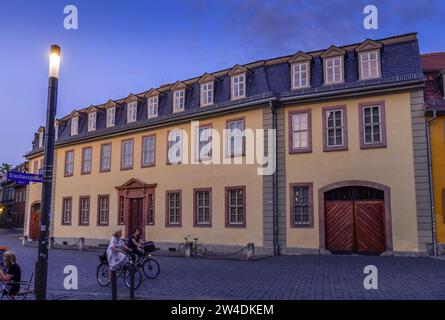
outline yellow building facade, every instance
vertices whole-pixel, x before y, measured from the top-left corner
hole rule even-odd
[[[105,104],[79,110],[59,120],[56,148],[51,235],[59,243],[73,244],[82,237],[87,245],[106,244],[115,229],[120,227],[127,234],[141,226],[145,238],[154,241],[163,249],[174,248],[188,236],[196,237],[211,250],[233,252],[252,242],[259,251],[278,254],[323,253],[426,254],[431,248],[431,230],[429,194],[424,198],[427,156],[419,151],[426,142],[423,106],[423,74],[414,73],[420,65],[415,34],[375,41],[368,40],[360,44],[295,55],[241,66],[162,87]],[[25,235],[34,239],[42,187],[38,183],[28,186]],[[37,133],[33,150],[27,154],[31,169],[37,174],[42,156],[42,146]],[[208,157],[210,152],[200,142],[211,143],[211,159],[226,163],[206,163],[194,154],[195,149]],[[181,163],[172,163],[170,156],[173,143],[180,141]],[[365,69],[361,63],[364,55],[376,61],[378,68]],[[404,63],[406,59],[417,62],[411,66]],[[265,154],[272,156],[264,166]],[[273,171],[261,171],[272,164]],[[202,134],[204,141],[193,139]],[[343,72],[336,72],[337,62]],[[371,79],[364,78],[368,71]],[[401,77],[394,77],[396,70]],[[237,128],[243,133],[237,136]]]

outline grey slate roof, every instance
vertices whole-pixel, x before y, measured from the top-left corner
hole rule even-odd
[[[412,81],[424,81],[425,79],[421,66],[419,48],[417,39],[403,42],[384,45],[381,52],[381,65],[382,77],[378,79],[360,81],[358,73],[358,62],[357,53],[352,50],[347,51],[345,58],[345,83],[330,85],[323,85],[323,62],[320,56],[314,57],[311,62],[311,88],[296,90],[291,90],[291,81],[290,68],[287,62],[272,64],[264,64],[251,68],[247,74],[246,89],[247,98],[235,101],[230,100],[230,75],[221,75],[215,83],[214,94],[215,106],[200,108],[200,86],[198,82],[190,85],[190,89],[186,89],[185,111],[179,114],[172,113],[173,93],[170,89],[163,95],[159,96],[159,117],[152,119],[147,119],[147,101],[138,102],[138,114],[136,123],[126,124],[126,104],[121,104],[116,109],[116,125],[112,128],[105,128],[105,110],[100,110],[97,114],[97,131],[87,133],[87,114],[82,111],[79,120],[79,134],[70,138],[70,118],[59,124],[59,135],[56,145],[97,135],[102,135],[108,132],[113,133],[127,130],[133,127],[150,126],[161,122],[188,114],[192,115],[205,109],[218,111],[248,101],[260,100],[269,97],[273,97],[277,99],[309,96],[322,93],[328,94],[335,93],[354,88],[361,88],[371,90],[380,85],[402,83]],[[41,151],[37,147],[36,137],[33,142],[33,149],[26,156],[32,155]]]

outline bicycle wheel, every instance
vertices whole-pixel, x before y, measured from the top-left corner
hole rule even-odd
[[[202,257],[206,255],[206,249],[202,244],[198,244],[196,247],[196,254],[200,257]]]
[[[96,276],[98,283],[102,286],[106,286],[110,285],[110,274],[108,265],[105,263],[101,263],[97,268]]]
[[[145,259],[142,266],[142,270],[145,276],[149,279],[154,279],[159,275],[160,271],[160,266],[158,262],[153,258],[150,257]]]
[[[142,275],[141,271],[139,267],[135,267],[134,280],[134,288],[135,290],[139,288],[142,282]],[[126,287],[130,289],[130,268],[125,268],[123,276],[124,276],[124,280]]]
[[[181,256],[185,256],[186,246],[184,243],[180,244],[178,247],[178,251]]]

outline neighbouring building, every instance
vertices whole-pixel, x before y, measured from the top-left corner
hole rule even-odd
[[[1,180],[0,183],[2,190],[2,195],[0,199],[0,226],[8,228],[24,228],[25,208],[26,190],[26,186],[7,179],[6,174]],[[25,162],[13,168],[12,171],[23,172],[27,172],[28,168],[27,162]]]
[[[73,243],[84,237],[86,245],[105,243],[118,226],[127,234],[136,228],[142,228],[145,238],[155,241],[161,248],[174,248],[188,236],[196,237],[210,249],[231,252],[252,242],[259,251],[279,254],[322,253],[426,254],[431,251],[432,237],[431,210],[428,177],[428,156],[423,151],[426,141],[423,89],[425,83],[416,33],[377,40],[367,40],[361,43],[310,52],[298,52],[292,55],[250,63],[151,89],[139,94],[74,111],[56,121],[56,147],[51,234],[58,242]],[[35,239],[39,229],[41,184],[30,184],[27,190],[25,235]],[[255,146],[271,149],[276,167],[272,174],[259,175],[259,164],[248,162],[252,157],[250,150]],[[34,173],[41,167],[45,132],[42,126],[35,135],[32,149],[26,156]],[[219,158],[242,164],[207,164],[208,159]],[[256,129],[270,130],[256,136]],[[192,121],[200,121],[196,128]],[[275,145],[269,137],[276,137]]]
[[[431,167],[434,202],[434,206],[436,233],[436,240],[438,244],[439,254],[445,254],[445,97],[444,89],[445,79],[445,52],[421,55],[421,60],[425,75],[427,79],[424,91],[425,97],[425,109],[429,125],[431,152]]]

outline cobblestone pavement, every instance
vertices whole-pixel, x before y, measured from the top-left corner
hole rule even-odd
[[[440,299],[445,300],[445,261],[431,258],[381,257],[353,256],[315,256],[288,256],[272,257],[253,262],[172,257],[158,257],[161,267],[161,273],[157,280],[144,280],[141,286],[136,292],[137,298],[152,299],[281,299],[289,300],[314,299]],[[101,287],[96,283],[95,273],[98,262],[98,252],[52,249],[50,253],[48,285],[50,299],[111,299],[111,289]],[[7,245],[16,252],[24,274],[24,279],[28,278],[33,269],[37,248],[22,247],[17,234],[0,230],[0,245]],[[63,289],[63,270],[66,265],[76,265],[79,272],[79,290],[69,291]],[[362,284],[365,276],[363,272],[365,265],[375,265],[378,269],[379,290],[366,290]],[[128,298],[128,290],[121,281],[119,285],[119,298]]]

